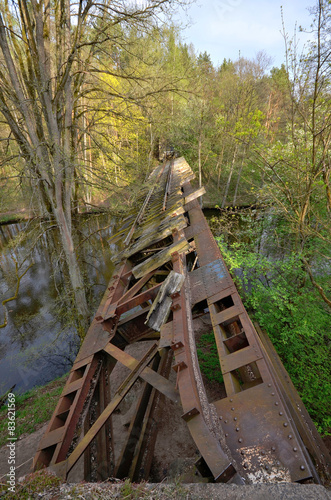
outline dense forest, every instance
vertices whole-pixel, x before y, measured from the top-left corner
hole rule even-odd
[[[57,227],[61,243],[63,266],[67,271],[78,331],[85,332],[90,313],[80,265],[74,222],[76,215],[87,210],[102,208],[118,214],[124,213],[135,204],[139,187],[160,159],[163,151],[170,147],[184,157],[196,172],[197,184],[206,186],[208,203],[221,209],[212,224],[229,267],[233,270],[246,305],[263,328],[268,331],[320,431],[327,434],[330,430],[330,329],[331,295],[330,265],[331,161],[330,149],[331,129],[331,6],[328,0],[320,0],[311,8],[311,41],[302,54],[297,51],[296,40],[283,31],[286,64],[272,68],[270,58],[261,50],[253,61],[240,57],[234,61],[225,58],[221,66],[215,66],[207,53],[197,54],[193,46],[183,43],[181,27],[172,23],[172,15],[184,2],[169,0],[132,3],[124,0],[110,2],[39,0],[0,0],[0,213],[6,213],[25,209],[39,221],[29,236],[32,241]],[[24,262],[17,262],[17,278],[24,272]],[[238,212],[238,207],[255,206],[253,211]],[[5,329],[7,310],[1,317]]]

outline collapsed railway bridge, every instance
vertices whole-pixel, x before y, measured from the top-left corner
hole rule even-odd
[[[111,477],[126,478],[136,481],[149,478],[157,445],[157,434],[168,404],[180,410],[182,423],[186,425],[197,452],[196,461],[197,474],[212,481],[245,484],[261,482],[306,482],[324,483],[330,480],[330,456],[283,366],[266,334],[251,323],[198,202],[205,189],[194,189],[191,184],[194,174],[183,158],[166,160],[154,170],[142,191],[142,203],[140,209],[125,220],[115,239],[124,243],[118,256],[116,269],[71,370],[67,381],[34,460],[34,468],[48,467],[66,480],[75,468],[80,468],[83,479],[100,481]],[[200,372],[195,341],[195,320],[208,315],[214,333],[225,390],[222,398],[210,401]],[[121,432],[114,424],[118,409],[135,389],[134,410]],[[112,380],[119,364],[122,368],[122,379]],[[171,434],[167,438],[171,449]]]

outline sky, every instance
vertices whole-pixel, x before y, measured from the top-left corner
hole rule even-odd
[[[253,59],[259,51],[265,51],[272,59],[272,66],[280,66],[285,60],[284,40],[282,35],[281,6],[283,6],[284,19],[287,33],[292,36],[295,29],[295,25],[309,28],[312,19],[307,9],[315,4],[315,0],[197,0],[187,10],[187,16],[181,15],[182,23],[191,20],[191,26],[185,29],[182,35],[183,41],[188,44],[192,42],[197,52],[208,52],[215,65],[221,64],[224,58],[234,60],[238,59],[239,55],[246,58]],[[298,33],[300,47],[308,40],[309,36],[304,33]]]

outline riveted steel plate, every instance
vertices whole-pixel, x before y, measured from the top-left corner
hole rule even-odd
[[[308,478],[312,475],[308,464],[301,450],[302,443],[289,417],[276,388],[270,384],[264,383],[213,403],[216,408],[222,428],[233,457],[240,466],[243,474],[247,475],[249,482],[301,481]]]
[[[231,280],[222,260],[218,259],[189,273],[192,305],[193,305],[207,298],[212,296],[231,285]]]
[[[203,220],[201,221],[196,223],[185,228],[184,231],[185,236],[187,240],[189,240],[201,233],[201,232],[206,230],[206,225],[205,220]]]
[[[103,349],[104,346],[109,342],[110,336],[109,332],[103,329],[102,325],[97,323],[94,319],[89,329],[84,342],[81,347],[76,358],[75,362],[78,362],[91,355]]]

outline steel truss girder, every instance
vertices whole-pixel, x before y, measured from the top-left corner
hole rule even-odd
[[[113,471],[109,465],[97,468],[97,478],[104,479],[112,472],[122,477],[128,475],[133,480],[139,480],[139,470],[143,468],[147,476],[150,469],[158,426],[152,425],[160,416],[161,401],[165,396],[176,402],[181,401],[184,419],[201,454],[198,468],[217,481],[243,478],[247,481],[268,481],[272,478],[288,481],[302,481],[312,476],[317,483],[319,478],[306,450],[306,445],[324,475],[329,474],[326,458],[322,461],[319,437],[316,430],[307,435],[298,415],[303,415],[307,426],[313,428],[300,399],[286,380],[281,362],[275,357],[266,337],[258,335],[245,310],[197,200],[202,191],[191,189],[185,164],[176,168],[168,162],[161,167],[156,175],[159,180],[167,183],[163,204],[158,198],[162,191],[154,186],[139,216],[130,229],[127,239],[131,249],[142,247],[130,241],[142,233],[143,223],[155,224],[158,209],[167,217],[168,203],[181,206],[180,214],[186,209],[189,221],[187,227],[173,232],[172,244],[168,239],[159,241],[160,248],[148,249],[147,256],[141,265],[141,255],[132,257],[117,267],[74,364],[55,411],[34,460],[34,467],[48,466],[65,479],[85,451],[85,473],[90,476],[91,442],[96,444],[98,459],[103,463],[111,461],[110,449],[113,445],[112,414],[139,377],[144,380],[143,389],[121,453]],[[208,306],[216,341],[227,397],[209,404],[205,393],[197,360],[191,309],[201,303]],[[144,325],[145,318],[161,285],[154,279],[171,269],[186,276],[182,289],[172,297],[172,320],[162,326],[160,335]],[[130,374],[110,399],[108,376],[118,361],[131,370]],[[123,350],[127,344],[153,337],[156,341],[139,362]],[[85,436],[80,438],[90,400],[95,397],[97,413],[91,428],[85,420]],[[177,382],[175,387],[167,380],[173,352]],[[192,272],[187,271],[187,253],[195,250],[196,255]]]
[[[228,397],[214,403],[226,441],[241,475],[246,478],[249,470],[250,479],[270,482],[270,476],[273,480],[302,481],[311,477],[317,481],[318,477],[284,398],[280,381],[271,369],[260,339],[246,312],[231,278],[225,267],[221,265],[215,269],[215,262],[220,262],[222,257],[199,204],[193,200],[188,210],[190,225],[186,233],[194,234],[199,264],[199,276],[195,270],[190,278],[193,292],[193,304],[206,298],[208,304],[226,390]],[[189,193],[192,188],[187,183],[184,187],[184,194]],[[238,375],[244,383],[242,387],[238,381]]]

